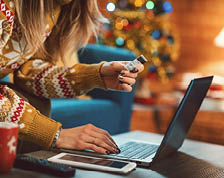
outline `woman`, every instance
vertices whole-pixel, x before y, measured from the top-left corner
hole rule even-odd
[[[1,58],[0,63],[0,76],[1,78],[10,73],[14,72],[14,80],[15,86],[0,85],[0,104],[1,108],[0,113],[0,120],[12,122],[19,124],[20,128],[19,135],[20,139],[30,141],[43,147],[48,149],[53,147],[75,149],[79,150],[86,149],[91,149],[102,154],[118,153],[119,149],[113,140],[107,132],[90,124],[69,129],[61,129],[61,123],[55,121],[43,115],[29,103],[20,98],[12,89],[17,86],[27,92],[35,95],[39,98],[55,98],[59,97],[72,98],[94,88],[99,88],[131,91],[138,72],[143,71],[143,66],[139,66],[135,73],[127,72],[121,62],[102,63],[93,65],[77,64],[71,67],[67,67],[66,64],[71,58],[73,51],[76,51],[85,45],[92,34],[96,34],[97,30],[104,19],[98,9],[96,0],[11,0],[0,0],[1,9],[0,20],[1,25],[0,54]],[[63,61],[64,66],[57,66],[57,61]]]

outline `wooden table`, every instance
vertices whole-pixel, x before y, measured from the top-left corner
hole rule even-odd
[[[116,178],[126,177],[131,178],[162,178],[166,177],[173,178],[219,178],[224,177],[224,146],[217,145],[200,142],[197,141],[185,140],[184,144],[178,152],[167,158],[163,160],[149,168],[138,168],[126,176],[94,171],[89,171],[85,170],[77,169],[75,177],[80,178]],[[132,139],[136,139],[146,141],[150,141],[160,143],[162,139],[162,135],[145,132],[135,131],[119,135],[121,137]],[[0,176],[0,177],[9,178],[15,177],[18,178],[31,177],[40,178],[51,177],[44,174],[16,169],[12,169],[10,173]],[[31,155],[41,158],[46,158],[50,156],[55,153],[45,151],[41,151],[33,153]],[[116,141],[117,136],[113,137]]]

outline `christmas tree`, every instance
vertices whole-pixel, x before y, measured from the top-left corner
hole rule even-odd
[[[177,34],[174,29],[169,20],[168,14],[173,10],[170,2],[162,0],[111,0],[106,3],[106,8],[109,13],[109,18],[110,23],[105,24],[102,37],[101,38],[103,43],[108,45],[120,47],[129,49],[137,55],[143,54],[149,61],[145,66],[145,70],[140,77],[150,77],[159,78],[162,82],[166,82],[169,77],[171,77],[174,72],[174,69],[171,63],[176,60],[178,56],[178,50],[179,46],[177,41]]]

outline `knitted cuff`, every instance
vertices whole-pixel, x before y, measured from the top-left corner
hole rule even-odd
[[[92,65],[86,64],[78,64],[74,66],[75,71],[77,71],[77,73],[75,73],[71,76],[68,75],[69,80],[71,80],[75,78],[76,83],[75,84],[76,89],[79,88],[85,91],[91,90],[91,89],[95,88],[99,88],[106,89],[106,87],[102,78],[100,74],[100,70],[102,66],[105,62],[102,62],[98,64],[90,64]]]
[[[29,128],[26,134],[27,134],[28,138],[29,136],[28,140],[37,144],[43,147],[44,148],[49,149],[51,146],[55,136],[57,132],[60,128],[61,127],[61,123],[55,121],[48,118],[44,116],[39,113],[37,113],[33,119],[33,122],[30,123]]]

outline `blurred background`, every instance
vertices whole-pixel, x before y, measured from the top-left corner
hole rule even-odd
[[[224,4],[223,0],[195,0],[193,1],[185,0],[98,0],[100,9],[108,20],[105,24],[98,38],[98,43],[124,48],[130,50],[137,55],[144,54],[150,62],[145,64],[145,71],[139,76],[136,89],[131,126],[131,130],[143,130],[158,133],[164,133],[173,115],[180,100],[183,96],[187,86],[190,80],[196,77],[211,75],[215,75],[213,83],[206,98],[203,103],[201,108],[190,131],[189,138],[224,145],[224,93],[223,89],[224,83]]]

